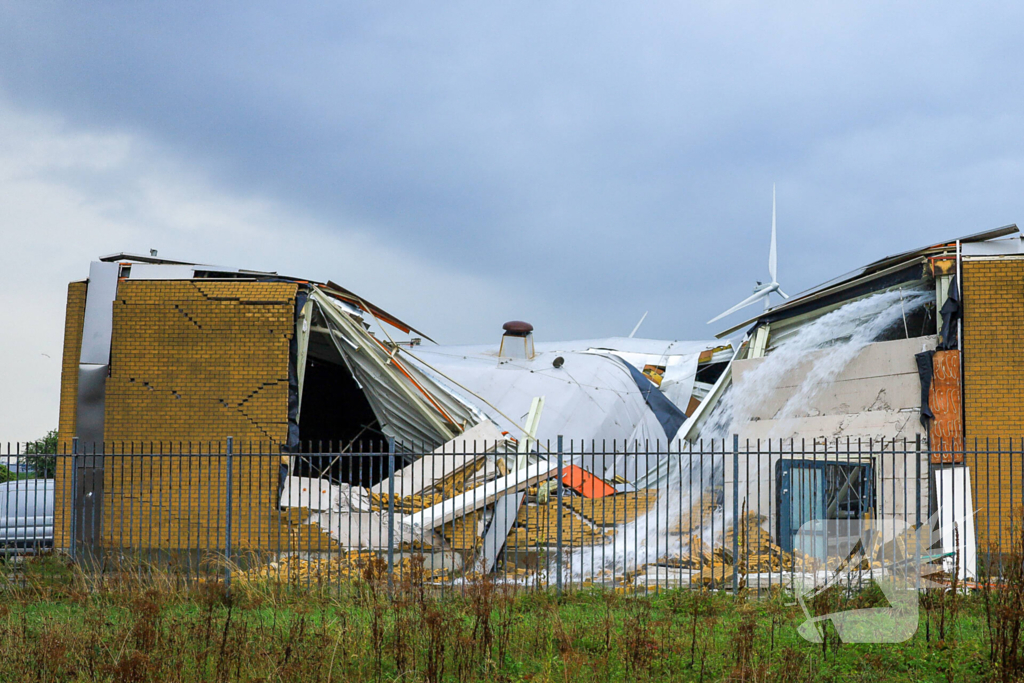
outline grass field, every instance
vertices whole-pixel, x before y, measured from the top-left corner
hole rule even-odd
[[[842,644],[830,630],[820,645],[807,642],[796,633],[804,613],[780,597],[759,600],[697,591],[664,591],[654,595],[629,595],[607,591],[578,592],[557,597],[550,593],[512,593],[486,582],[465,587],[465,591],[437,594],[411,581],[390,590],[378,575],[324,592],[263,583],[236,585],[229,599],[219,583],[185,589],[164,576],[131,571],[92,583],[51,559],[32,562],[2,593],[0,608],[0,681],[723,681],[957,681],[1020,680],[1019,642],[1009,647],[1014,620],[1008,591],[971,594],[935,593],[924,596],[920,629],[910,641],[896,645]],[[869,591],[848,598],[836,593],[814,608],[831,611],[873,604],[879,597]]]

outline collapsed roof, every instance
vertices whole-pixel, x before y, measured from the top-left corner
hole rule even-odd
[[[1017,225],[1011,224],[999,228],[944,241],[884,258],[842,275],[803,292],[757,316],[752,317],[717,334],[717,338],[723,338],[757,322],[772,322],[790,319],[806,313],[824,313],[843,303],[867,294],[926,280],[924,269],[932,258],[955,255],[961,246],[966,254],[971,246],[980,253],[986,249],[1021,249],[1021,238]]]
[[[296,358],[298,381],[294,418],[299,428],[288,444],[295,447],[303,440],[303,413],[314,413],[332,400],[330,391],[312,392],[309,374],[330,367],[344,371],[329,382],[351,381],[367,409],[346,411],[358,423],[338,432],[350,441],[363,434],[381,434],[395,439],[400,450],[424,452],[487,420],[514,437],[526,433],[525,420],[533,397],[546,397],[545,415],[531,435],[543,443],[563,434],[583,443],[696,441],[709,414],[730,385],[733,360],[764,355],[805,324],[850,301],[889,289],[922,287],[935,279],[935,263],[962,253],[1024,253],[1016,225],[949,240],[884,258],[806,291],[717,335],[720,339],[750,326],[742,342],[690,341],[616,338],[534,343],[532,326],[506,326],[506,334],[492,345],[452,346],[420,344],[428,336],[357,294],[332,282],[323,283],[266,272],[206,265],[121,253],[100,259],[121,264],[120,276],[132,279],[171,279],[238,278],[299,283],[301,292],[296,313]],[[924,311],[920,332],[937,332],[938,305]],[[394,340],[385,326],[420,338]],[[371,330],[372,323],[381,324],[382,339]]]
[[[563,434],[578,441],[605,444],[645,441],[666,443],[680,437],[691,417],[710,396],[735,352],[730,345],[713,340],[693,341],[616,338],[534,343],[532,327],[524,323],[506,325],[506,333],[492,345],[464,346],[424,345],[428,336],[359,295],[332,282],[324,283],[266,272],[200,264],[125,253],[102,256],[101,261],[119,265],[118,277],[137,280],[239,279],[298,283],[294,361],[297,372],[293,419],[297,425],[289,446],[316,439],[337,440],[339,448],[350,447],[357,438],[376,434],[395,438],[399,451],[424,452],[487,420],[515,438],[528,433],[543,444]],[[533,398],[545,396],[544,415],[533,432],[527,432],[524,422]],[[312,423],[333,424],[318,431]],[[341,429],[338,423],[346,420],[352,423]]]
[[[719,333],[718,339],[748,328],[741,342],[737,342],[735,361],[763,357],[795,337],[806,325],[847,304],[889,291],[910,292],[934,289],[936,298],[925,305],[904,314],[898,333],[899,338],[910,337],[937,336],[939,344],[948,346],[956,343],[956,334],[943,325],[944,303],[953,295],[959,303],[958,269],[961,258],[1024,254],[1024,239],[1016,225],[1011,224],[996,229],[947,240],[884,258],[805,291]],[[692,428],[680,436],[692,440],[700,435],[709,415],[731,384],[732,368],[730,363],[715,394],[702,403],[700,412],[694,416]]]

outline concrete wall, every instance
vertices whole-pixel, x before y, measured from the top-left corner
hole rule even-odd
[[[797,391],[814,364],[814,356],[782,378],[772,392],[761,399],[753,416],[755,421],[744,423],[739,430],[742,439],[805,439],[836,438],[913,439],[919,434],[926,433],[920,422],[921,387],[914,356],[921,351],[935,348],[936,337],[924,337],[870,344],[844,368],[835,381],[819,390],[804,413],[789,418],[776,419],[780,409]],[[744,377],[767,359],[761,358],[735,362],[733,372],[735,391],[744,391]]]
[[[799,416],[776,418],[786,401],[795,394],[813,366],[814,356],[781,379],[775,389],[759,401],[752,420],[739,426],[741,445],[739,489],[741,504],[771,519],[769,527],[773,532],[776,511],[775,467],[780,458],[865,462],[874,459],[877,513],[893,514],[915,522],[918,500],[923,518],[928,518],[928,456],[915,451],[916,436],[921,435],[925,449],[928,435],[920,421],[921,387],[914,354],[936,347],[935,336],[868,344],[843,370],[832,384],[821,389]],[[767,359],[762,358],[735,362],[733,391],[744,391],[744,377]],[[732,511],[733,456],[725,456],[726,512]],[[916,498],[920,471],[920,499]]]

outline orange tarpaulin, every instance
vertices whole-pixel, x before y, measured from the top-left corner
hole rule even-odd
[[[571,488],[587,498],[599,498],[617,493],[615,489],[599,478],[577,466],[573,465],[563,469],[563,484]]]

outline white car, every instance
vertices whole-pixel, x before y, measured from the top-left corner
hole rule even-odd
[[[53,544],[54,504],[54,479],[25,479],[0,484],[0,554],[9,554],[37,551],[44,548],[51,548]]]

